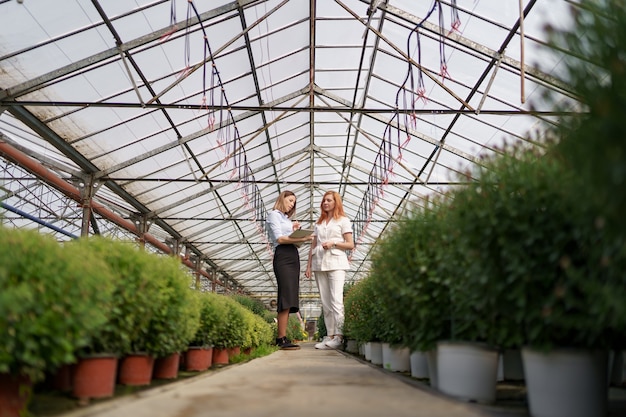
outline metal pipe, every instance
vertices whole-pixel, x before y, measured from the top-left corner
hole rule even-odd
[[[76,239],[79,237],[58,227],[52,224],[16,208],[5,203],[0,202],[0,207],[33,221],[37,223],[69,237]]]
[[[13,162],[29,171],[48,184],[76,202],[82,203],[81,194],[79,190],[49,170],[39,162],[11,146],[7,142],[0,140],[0,154]],[[133,222],[125,219],[99,203],[92,201],[91,206],[92,210],[124,229],[140,237],[164,253],[169,254],[173,254],[168,245],[162,242],[152,235],[148,233],[142,235]],[[182,263],[191,269],[195,269],[195,265],[190,261],[179,256]],[[213,279],[205,270],[198,271],[208,279]],[[219,285],[224,286],[221,281],[216,280]]]

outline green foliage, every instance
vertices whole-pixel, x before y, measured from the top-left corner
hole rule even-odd
[[[344,304],[345,317],[344,320],[344,335],[363,343],[374,341],[381,341],[389,325],[384,321],[384,317],[382,311],[382,302],[377,295],[373,280],[370,276],[355,283],[345,297]]]
[[[615,245],[606,235],[606,230],[595,222],[590,205],[580,199],[568,184],[579,184],[573,172],[563,169],[563,164],[550,154],[543,156],[526,151],[519,152],[489,161],[476,183],[455,193],[451,224],[456,233],[453,258],[460,260],[451,288],[455,336],[462,339],[483,341],[506,348],[527,344],[547,349],[554,346],[605,347],[609,342],[606,324],[613,322],[616,303],[608,300],[606,294],[621,273],[608,260]],[[615,286],[614,291],[623,294],[623,290]]]
[[[603,216],[610,230],[623,236],[626,232],[626,221],[623,215],[626,210],[626,127],[624,121],[624,110],[626,106],[626,12],[622,1],[612,0],[582,0],[580,4],[572,7],[575,24],[570,30],[552,30],[551,43],[557,50],[564,48],[580,59],[571,57],[564,59],[567,70],[566,81],[586,106],[586,112],[563,121],[558,132],[560,137],[559,150],[565,157],[569,165],[583,181],[582,187],[576,191],[582,200],[589,199],[596,203],[598,212]],[[555,107],[560,110],[565,106],[554,99]]]
[[[201,293],[207,298],[204,310],[206,313],[206,327],[201,325],[201,329],[206,332],[205,343],[209,344],[217,348],[222,348],[241,347],[246,341],[246,334],[247,330],[246,321],[244,314],[247,309],[237,302],[228,296],[212,293]]]
[[[375,293],[382,302],[382,310],[362,300],[370,299],[362,293],[368,288],[353,287],[346,299],[346,327],[358,340],[367,341],[368,331],[379,329],[376,334],[383,342],[400,335],[403,343],[415,349],[428,350],[439,340],[447,338],[484,342],[504,348],[512,348],[527,345],[547,349],[557,346],[592,347],[624,346],[626,280],[624,276],[624,238],[609,232],[595,214],[597,208],[574,192],[584,185],[550,150],[544,155],[516,148],[508,155],[485,161],[473,184],[456,190],[445,199],[414,213],[387,234],[373,254],[371,277]],[[381,317],[390,324],[385,331],[377,322]]]
[[[214,346],[230,348],[228,347],[255,348],[265,345],[273,344],[274,340],[274,327],[263,316],[256,314],[250,309],[239,302],[245,297],[238,297],[218,295],[216,297],[221,305],[221,314],[216,335],[213,342]],[[266,311],[264,307],[262,311]]]
[[[153,301],[158,296],[160,289],[153,267],[154,256],[136,247],[135,243],[95,236],[87,238],[83,238],[70,243],[86,247],[106,262],[117,278],[113,297],[114,303],[109,313],[109,319],[106,325],[93,339],[91,344],[83,353],[95,353],[106,352],[121,355],[134,352],[147,351],[150,347],[149,323],[153,318],[158,307]]]
[[[21,373],[27,374],[35,381],[41,379],[46,371],[52,371],[60,365],[73,362],[76,350],[88,344],[93,335],[98,332],[107,321],[107,313],[111,308],[114,278],[108,266],[90,252],[76,247],[62,247],[50,237],[32,231],[0,228],[0,240],[2,247],[0,254],[0,372]]]
[[[219,347],[241,347],[245,342],[246,335],[249,331],[245,321],[244,314],[247,310],[246,308],[231,298],[224,296],[224,300],[227,306],[227,316],[225,322],[226,326],[225,330],[221,333],[222,338],[215,343]]]
[[[450,301],[449,284],[450,274],[447,268],[451,260],[450,247],[451,232],[447,226],[445,203],[440,201],[429,204],[428,208],[417,210],[399,221],[380,241],[372,257],[371,277],[373,281],[374,290],[380,301],[383,318],[390,324],[382,336],[383,341],[408,346],[413,349],[425,351],[434,348],[437,341],[450,337]],[[349,294],[348,298],[352,305],[354,296]],[[349,320],[347,326],[353,326]]]
[[[261,300],[245,295],[239,294],[236,294],[229,296],[234,300],[254,313],[262,317],[263,317],[267,310],[265,306]]]
[[[245,320],[245,329],[244,341],[241,347],[244,348],[255,348],[264,345],[273,344],[274,332],[271,324],[266,322],[264,318],[244,308],[243,312]]]
[[[308,340],[308,334],[304,330],[300,321],[295,314],[290,314],[289,317],[287,326],[286,337],[291,340]]]
[[[325,323],[323,306],[320,310],[320,316],[318,317],[317,324],[317,330],[318,336],[320,340],[324,337],[328,335],[326,326]],[[345,322],[344,325],[344,335],[347,336],[345,332]]]
[[[254,329],[256,337],[253,341],[253,348],[270,345],[274,345],[274,341],[275,337],[274,333],[274,329],[271,324],[266,322],[265,320],[261,319],[255,317],[255,322]]]
[[[179,260],[170,256],[152,255],[151,270],[152,278],[155,283],[156,292],[152,299],[154,310],[146,330],[142,345],[137,347],[157,357],[166,356],[171,353],[182,351],[187,347],[195,335],[200,325],[200,306],[190,286],[191,279],[183,269]]]
[[[197,330],[194,336],[189,343],[189,346],[193,346],[210,347],[214,346],[219,336],[220,329],[220,324],[225,314],[223,305],[220,301],[220,295],[209,292],[194,292],[194,297],[200,308],[199,325]]]
[[[277,313],[274,311],[266,310],[263,315],[264,320],[268,323],[273,324],[271,323],[275,324],[276,322],[277,317]]]
[[[626,128],[624,122],[624,111],[626,104],[626,11],[622,1],[612,0],[593,1],[583,0],[578,7],[573,8],[574,26],[569,30],[552,30],[551,43],[556,49],[564,47],[583,59],[568,59],[564,61],[567,69],[567,80],[588,111],[572,117],[560,124],[556,133],[559,138],[557,150],[579,181],[571,185],[580,201],[591,202],[594,206],[592,216],[595,224],[602,224],[607,233],[616,239],[611,248],[607,246],[599,248],[605,252],[602,256],[609,269],[624,269],[619,264],[626,255],[626,221],[624,215],[626,208]],[[626,285],[614,276],[610,286],[606,285],[602,289],[604,303],[591,306],[596,310],[613,308],[615,312],[611,323],[604,323],[612,329],[612,341],[620,348],[626,346],[626,310],[623,290]]]
[[[278,347],[273,344],[264,344],[254,348],[249,354],[242,353],[231,358],[230,359],[230,363],[240,363],[247,362],[251,360],[266,356],[275,352],[279,349]]]

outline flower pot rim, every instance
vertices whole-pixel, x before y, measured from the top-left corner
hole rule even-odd
[[[498,348],[489,344],[485,342],[470,341],[454,340],[442,340],[437,342],[437,348],[441,345],[458,346],[470,346],[479,349],[491,351],[495,351],[499,350]]]
[[[599,352],[610,351],[610,348],[592,347],[583,347],[565,346],[553,345],[549,347],[544,347],[528,345],[524,345],[519,349],[535,353],[549,354],[553,352],[573,353],[592,352]]]
[[[76,355],[80,359],[101,358],[119,358],[119,355],[111,352],[97,352],[93,353],[88,353]]]

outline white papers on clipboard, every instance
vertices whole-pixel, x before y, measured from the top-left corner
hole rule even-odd
[[[309,236],[309,235],[313,234],[314,230],[308,229],[297,229],[290,235],[288,236],[291,238],[300,238]]]

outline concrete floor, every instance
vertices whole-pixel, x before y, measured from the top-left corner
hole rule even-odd
[[[278,351],[268,356],[237,365],[230,365],[219,370],[144,391],[137,394],[105,402],[67,413],[63,417],[193,417],[292,416],[393,417],[483,417],[528,416],[524,406],[490,406],[466,403],[451,399],[431,389],[428,385],[409,376],[390,372],[356,357],[339,351],[314,349],[314,342],[301,344],[302,349],[294,351]]]

